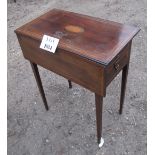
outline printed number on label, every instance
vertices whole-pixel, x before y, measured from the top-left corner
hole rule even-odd
[[[45,35],[44,34],[42,41],[40,45],[40,48],[50,52],[55,53],[57,46],[59,42],[59,39]]]

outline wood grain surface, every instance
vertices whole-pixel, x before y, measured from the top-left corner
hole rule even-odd
[[[40,41],[40,43],[44,34],[61,39],[58,46],[58,49],[63,49],[68,51],[79,55],[102,64],[108,64],[125,46],[136,34],[139,30],[138,28],[110,21],[97,18],[79,14],[71,12],[55,9],[53,9],[47,13],[24,25],[16,30],[16,33],[24,35],[29,36]]]

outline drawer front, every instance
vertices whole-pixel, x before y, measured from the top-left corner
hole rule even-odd
[[[130,42],[128,45],[127,43],[127,47],[126,45],[123,50],[122,50],[118,56],[116,56],[112,62],[112,63],[109,64],[106,68],[106,86],[110,85],[109,84],[116,76],[129,61],[130,53],[130,45],[131,47]]]
[[[77,55],[73,53],[59,49],[58,48],[54,54],[39,48],[40,44],[40,42],[31,38],[24,36],[18,36],[18,39],[20,43],[23,53],[24,57],[29,60],[41,66],[58,74],[66,78],[71,80],[76,83],[100,95],[105,95],[104,86],[104,70],[103,66],[84,58]]]

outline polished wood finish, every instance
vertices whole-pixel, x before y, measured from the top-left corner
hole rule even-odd
[[[45,95],[41,80],[38,69],[37,64],[30,62],[34,75],[39,89],[41,96],[45,106],[45,109],[48,110],[49,109],[48,106]]]
[[[96,111],[97,132],[98,142],[99,144],[101,139],[102,127],[102,104],[103,99],[106,95],[106,88],[121,70],[123,69],[122,78],[122,84],[120,102],[120,108],[119,112],[122,113],[123,104],[124,100],[126,84],[127,80],[127,74],[129,63],[131,46],[133,37],[138,33],[139,29],[135,27],[122,24],[110,21],[88,16],[66,11],[54,9],[43,15],[15,30],[16,33],[25,58],[31,62],[32,68],[34,72],[38,86],[40,91],[46,108],[47,108],[47,104],[38,71],[37,64],[64,77],[68,80],[69,88],[73,88],[72,87],[71,81],[76,83],[86,88],[95,93]],[[56,51],[54,54],[46,51],[39,48],[42,38],[44,34],[61,39],[60,40]]]
[[[102,110],[103,100],[103,96],[101,96],[97,94],[95,94],[95,98],[96,112],[96,118],[97,132],[97,141],[99,144],[101,139],[102,135],[101,137],[102,133]]]
[[[131,45],[131,41],[130,41],[115,58],[112,62],[111,60],[111,64],[110,62],[105,69],[106,74],[106,78],[105,81],[107,87],[110,83],[123,68],[128,62],[129,64],[130,53],[131,47],[130,49]]]
[[[124,47],[135,35],[139,29],[132,26],[125,25],[110,21],[87,16],[79,14],[60,10],[54,9],[43,15],[29,23],[23,26],[16,30],[17,33],[28,36],[40,42],[42,40],[42,36],[45,34],[59,38],[61,39],[59,43],[58,48],[80,55],[94,61],[98,62],[102,64],[108,64]],[[75,26],[85,30],[79,33],[76,33],[66,30],[66,26]]]
[[[120,101],[120,105],[119,114],[122,114],[123,104],[124,104],[125,92],[127,80],[128,72],[129,64],[127,64],[123,69],[122,74],[122,78],[121,91]]]
[[[29,37],[25,36],[18,35],[18,38],[22,48],[23,53],[25,58],[33,62],[62,76],[74,82],[79,84],[84,87],[92,91],[104,96],[105,95],[104,78],[103,73],[104,75],[104,69],[101,65],[75,54],[62,49],[57,49],[56,53],[51,53],[43,50],[39,48],[40,44],[40,42]]]

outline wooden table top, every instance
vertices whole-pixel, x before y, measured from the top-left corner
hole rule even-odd
[[[42,38],[44,34],[61,39],[60,40],[58,46],[59,49],[63,49],[67,51],[75,53],[89,59],[105,65],[109,63],[123,48],[137,33],[139,29],[135,27],[122,24],[98,18],[92,17],[71,12],[55,9],[50,11],[32,21],[17,29],[16,32],[33,38],[41,42]]]

